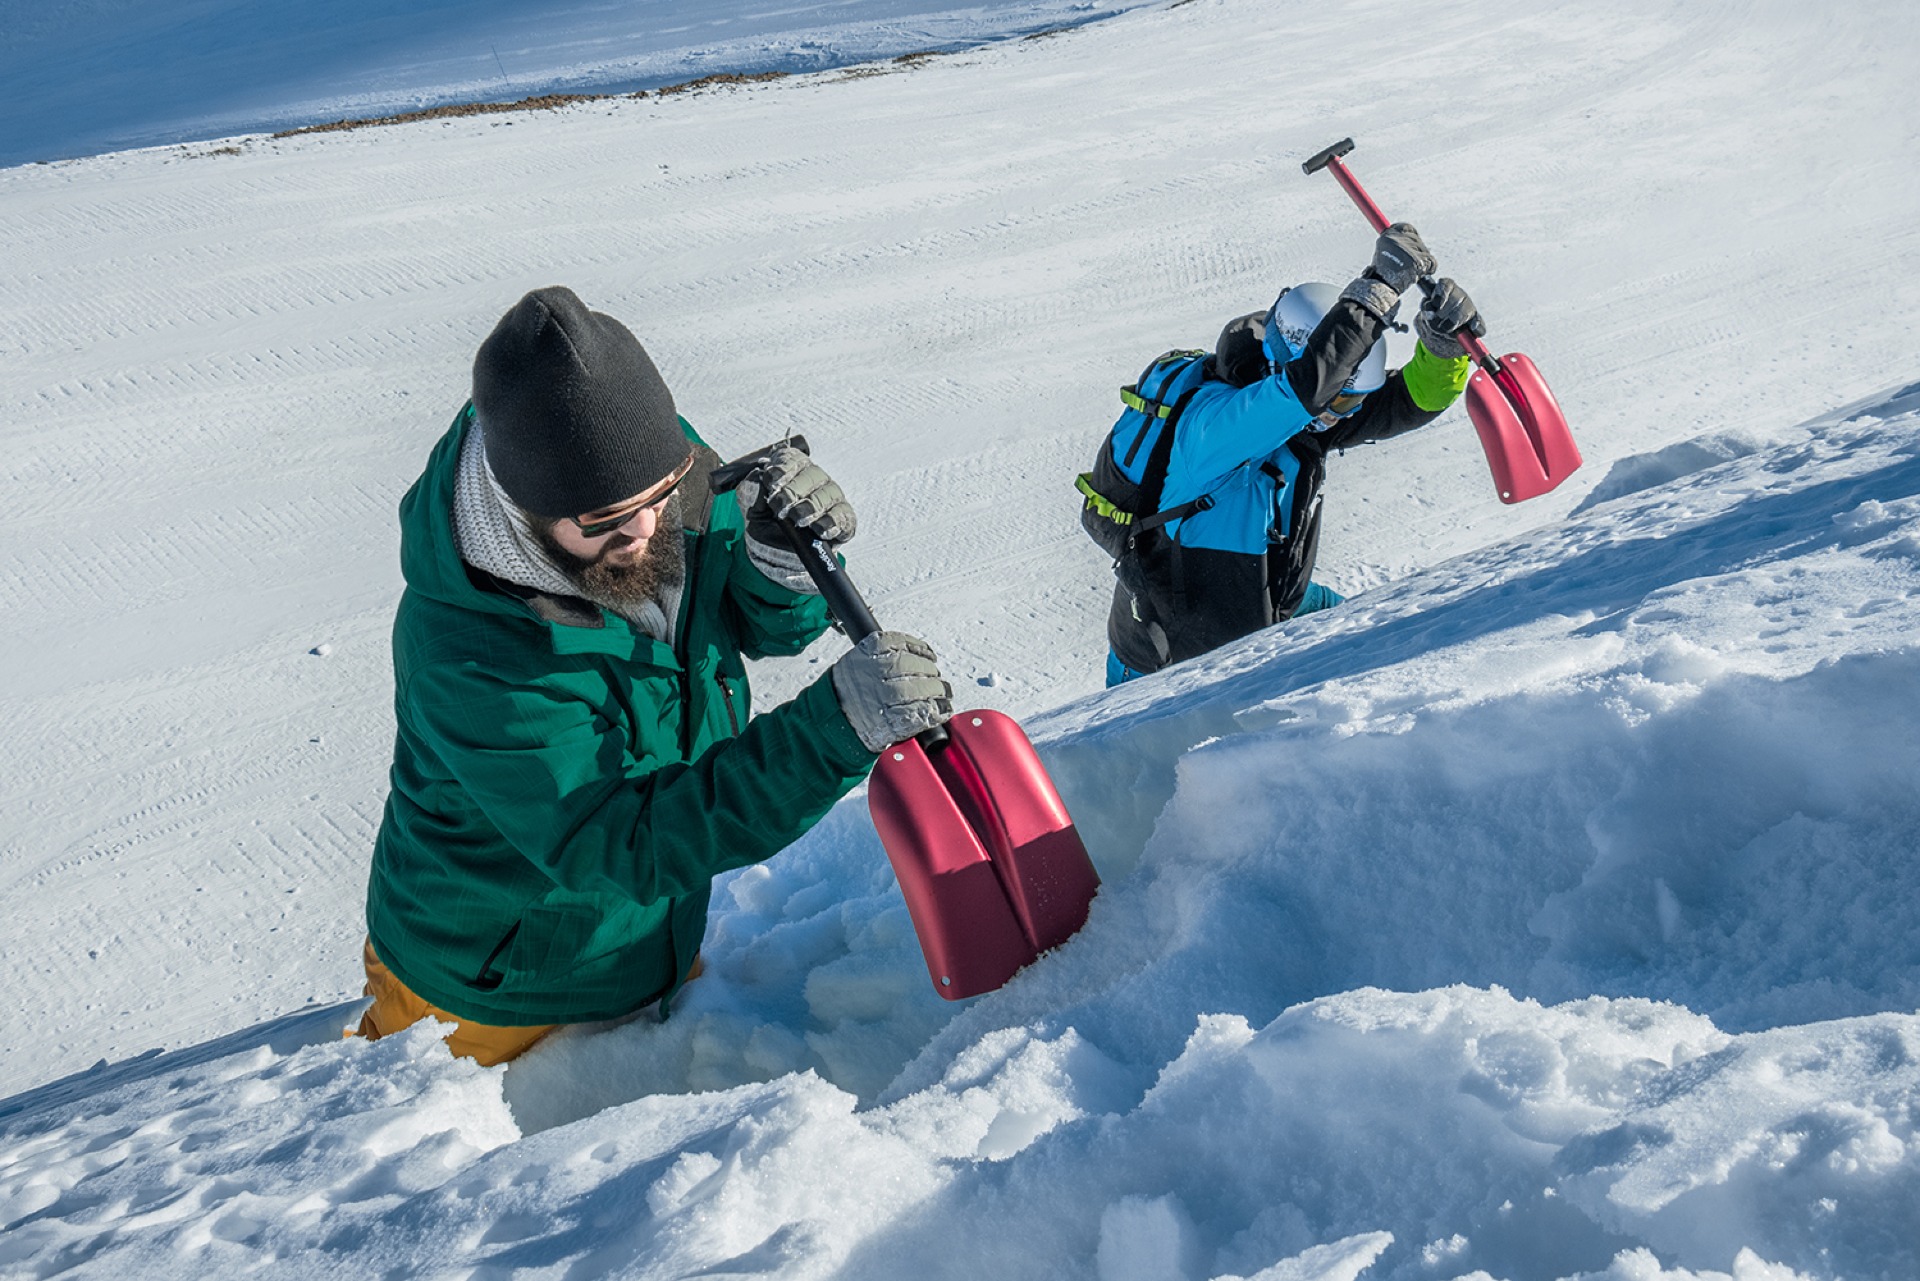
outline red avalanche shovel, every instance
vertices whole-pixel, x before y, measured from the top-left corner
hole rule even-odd
[[[1481,440],[1501,502],[1511,504],[1548,493],[1581,465],[1582,458],[1557,401],[1530,358],[1517,352],[1497,358],[1475,334],[1463,329],[1455,335],[1478,366],[1467,386],[1468,412]],[[1301,166],[1307,175],[1328,168],[1377,232],[1385,231],[1391,223],[1340,159],[1356,146],[1350,137],[1313,156]],[[1423,277],[1419,282],[1423,292],[1431,292],[1433,280]]]
[[[995,990],[1042,953],[1068,940],[1084,923],[1100,881],[1064,805],[1026,735],[1012,719],[992,710],[957,712],[946,726],[889,747],[876,765],[869,787],[870,812],[905,899],[935,988],[952,1001]],[[856,642],[881,629],[829,546],[787,525],[785,532],[845,633]],[[709,483],[716,494],[732,489],[766,458],[767,449],[715,469]],[[805,451],[805,440],[794,436],[789,442]]]

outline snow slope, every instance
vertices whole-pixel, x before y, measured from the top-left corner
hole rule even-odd
[[[705,952],[710,967],[669,1021],[559,1034],[503,1070],[451,1060],[426,1026],[372,1045],[336,1039],[351,1006],[325,1007],[204,1048],[70,1079],[0,1104],[0,1266],[106,1275],[388,1275],[1228,1278],[1613,1277],[1908,1278],[1920,1267],[1920,912],[1916,911],[1920,689],[1920,383],[1734,459],[1604,504],[1562,525],[1438,565],[1335,611],[1034,721],[1074,811],[1094,816],[1109,879],[1082,934],[999,992],[956,1007],[933,994],[875,838],[852,802],[775,861],[726,878]]]
[[[1251,1277],[1660,1275],[1662,1266],[1745,1275],[1904,1276],[1914,1272],[1914,634],[1916,304],[1914,25],[1900,5],[1549,5],[1516,17],[1485,6],[1314,10],[1195,0],[1038,40],[715,92],[293,139],[172,147],[0,171],[0,671],[0,881],[8,908],[0,1039],[0,1271],[453,1271],[974,1275]],[[452,1065],[426,1034],[372,1046],[329,1043],[353,1009],[362,882],[391,739],[385,636],[397,587],[392,509],[463,394],[472,347],[522,289],[562,280],[636,327],[695,423],[725,451],[801,429],[862,506],[854,569],[884,619],[929,636],[970,703],[1015,711],[1041,741],[1108,882],[1086,933],[1003,992],[956,1009],[935,999],[857,797],[792,850],[722,886],[703,979],[671,1022],[555,1041],[503,1074]],[[1499,507],[1464,419],[1336,462],[1322,570],[1354,602],[1160,679],[1097,696],[1107,570],[1076,526],[1069,487],[1139,365],[1307,275],[1341,279],[1364,261],[1369,235],[1335,188],[1296,161],[1351,132],[1356,169],[1392,215],[1414,218],[1491,315],[1496,349],[1527,349],[1572,411],[1589,466],[1549,499]],[[755,672],[762,704],[790,694],[836,650]]]

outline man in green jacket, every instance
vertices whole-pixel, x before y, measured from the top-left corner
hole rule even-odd
[[[706,478],[721,460],[688,426],[638,339],[614,318],[588,310],[568,288],[534,290],[507,313],[476,355],[471,396],[401,504],[404,592],[393,631],[398,730],[390,790],[369,876],[365,957],[371,1006],[359,1031],[376,1038],[429,1016],[456,1023],[451,1049],[487,1064],[511,1058],[557,1025],[615,1019],[667,1000],[696,972],[713,876],[772,856],[807,830],[870,771],[880,749],[947,720],[952,695],[925,643],[895,632],[865,639],[790,702],[753,718],[744,659],[797,654],[828,627],[827,611],[779,528],[783,521],[834,546],[852,536],[856,521],[840,489],[803,451],[783,445],[735,492],[712,496]]]

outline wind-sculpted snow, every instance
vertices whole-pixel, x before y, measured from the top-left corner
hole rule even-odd
[[[1086,815],[1106,881],[1085,931],[998,992],[955,1007],[934,996],[858,796],[782,857],[723,880],[701,977],[668,1019],[557,1035],[508,1068],[485,1071],[447,1057],[428,1027],[375,1044],[332,1039],[351,1007],[263,1030],[240,1054],[162,1057],[59,1083],[0,1107],[0,1271],[25,1275],[410,1275],[1155,1278],[1326,1281],[1444,1277],[1895,1281],[1920,1271],[1920,882],[1920,737],[1920,417],[1883,397],[1761,449],[1432,570],[1195,663],[1036,718],[1032,726],[1077,814]]]

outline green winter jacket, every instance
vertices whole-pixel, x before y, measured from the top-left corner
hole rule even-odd
[[[398,731],[388,797],[368,885],[368,929],[376,953],[415,994],[465,1019],[510,1026],[604,1020],[631,1012],[675,991],[701,944],[713,875],[769,858],[803,833],[870,770],[875,758],[854,735],[824,674],[791,702],[748,721],[749,693],[743,658],[796,654],[826,628],[824,602],[770,583],[746,558],[740,512],[731,495],[708,499],[705,475],[720,461],[681,420],[701,459],[686,483],[686,582],[672,649],[580,599],[551,597],[499,582],[460,561],[452,523],[457,457],[473,417],[470,404],[453,423],[401,505],[403,593],[393,632]]]

